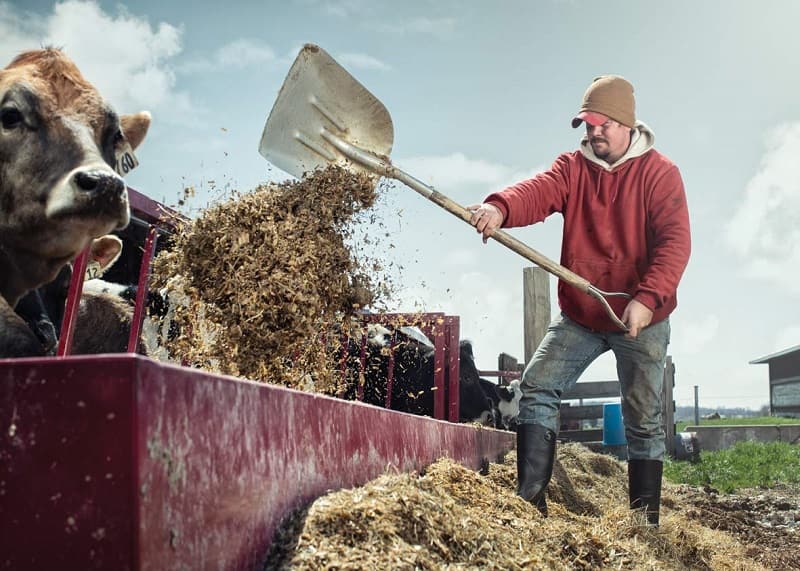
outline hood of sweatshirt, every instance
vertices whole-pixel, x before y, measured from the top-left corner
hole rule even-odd
[[[635,122],[630,144],[625,154],[614,163],[610,164],[595,155],[587,135],[584,135],[580,144],[580,151],[586,159],[598,165],[607,171],[611,171],[627,161],[640,156],[649,151],[654,145],[655,137],[654,133],[647,125],[640,121]]]

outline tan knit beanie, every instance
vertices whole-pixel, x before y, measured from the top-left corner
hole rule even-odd
[[[602,124],[603,120],[597,114],[610,118],[628,127],[633,128],[635,121],[635,109],[634,90],[632,84],[622,77],[614,75],[598,76],[585,92],[582,105],[578,114],[572,120],[573,129],[577,127],[584,121],[594,125]]]

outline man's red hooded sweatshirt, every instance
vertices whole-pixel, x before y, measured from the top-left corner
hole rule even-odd
[[[665,319],[677,306],[676,289],[690,256],[690,235],[688,211],[683,183],[677,166],[653,148],[654,134],[642,123],[637,121],[627,153],[612,165],[595,156],[587,139],[582,140],[581,150],[560,155],[549,170],[487,197],[485,201],[498,207],[504,215],[503,227],[519,227],[542,221],[550,214],[560,211],[564,218],[561,264],[602,290],[610,292],[627,292],[654,312],[652,324]],[[582,326],[597,331],[620,331],[596,299],[560,280],[558,288],[559,305],[565,315]],[[628,303],[626,298],[609,298],[611,306],[619,317]]]

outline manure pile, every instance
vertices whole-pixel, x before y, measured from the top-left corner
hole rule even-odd
[[[509,453],[502,464],[491,464],[485,477],[444,458],[428,467],[424,474],[386,474],[359,488],[334,492],[320,498],[284,522],[276,537],[265,568],[287,570],[416,570],[437,571],[447,570],[634,569],[770,569],[772,560],[755,554],[758,546],[742,544],[729,534],[706,527],[702,520],[687,515],[674,486],[665,483],[661,528],[642,528],[643,515],[627,510],[627,478],[625,465],[608,456],[597,454],[578,444],[560,445],[553,478],[548,491],[550,516],[544,519],[536,509],[515,495],[515,453]]]
[[[154,262],[153,284],[167,290],[176,307],[174,319],[180,330],[178,337],[164,342],[171,355],[192,367],[300,388],[313,382],[316,392],[336,392],[334,370],[336,332],[354,311],[384,298],[393,287],[378,260],[352,252],[355,229],[378,198],[373,178],[334,166],[313,172],[300,181],[263,185],[251,192],[235,196],[208,209],[191,222],[180,225],[172,247],[159,255]]]

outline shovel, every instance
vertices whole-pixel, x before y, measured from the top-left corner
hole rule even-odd
[[[393,165],[389,158],[393,142],[393,124],[389,113],[384,105],[319,46],[307,43],[301,50],[289,71],[267,120],[258,151],[274,165],[298,178],[318,168],[334,165],[398,180],[457,217],[469,223],[472,213],[436,190]],[[628,293],[601,291],[585,279],[553,261],[505,232],[498,229],[490,237],[571,285],[600,301],[608,315],[620,329],[627,331],[628,327],[615,315],[606,297],[632,298]]]

